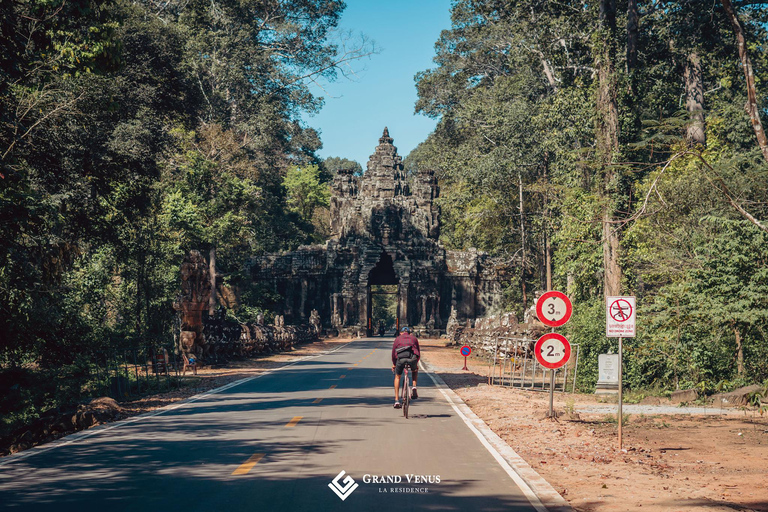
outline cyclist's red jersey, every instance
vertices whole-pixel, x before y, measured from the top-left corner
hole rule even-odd
[[[397,359],[397,348],[404,347],[408,346],[412,347],[413,354],[418,358],[420,358],[420,349],[418,339],[410,333],[403,333],[397,337],[394,341],[392,349],[392,363],[396,365]]]

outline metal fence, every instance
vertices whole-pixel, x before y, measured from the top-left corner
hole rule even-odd
[[[181,375],[183,371],[184,360],[173,348],[160,346],[118,351],[98,355],[92,368],[91,379],[88,383],[84,392],[92,395],[109,396],[117,400],[125,400],[152,393],[162,392],[181,387]]]
[[[491,354],[492,358],[488,373],[489,384],[530,389],[548,390],[550,386],[549,370],[538,363],[532,349],[534,341],[523,337],[497,337]],[[579,344],[571,344],[571,355],[567,364],[555,371],[555,391],[567,392],[569,386],[571,392],[575,392],[580,350]]]

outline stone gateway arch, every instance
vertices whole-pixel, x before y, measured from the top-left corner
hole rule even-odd
[[[439,207],[434,203],[440,192],[434,172],[425,169],[408,177],[386,127],[363,176],[354,176],[352,171],[339,171],[331,185],[330,213],[331,239],[323,246],[302,246],[296,251],[252,257],[247,263],[253,283],[271,288],[280,298],[275,313],[284,315],[287,324],[307,323],[313,309],[319,312],[325,326],[343,333],[371,333],[372,324],[371,285],[397,285],[397,315],[399,325],[408,325],[428,334],[437,334],[444,330],[451,314],[459,322],[485,315],[500,300],[503,286],[511,277],[511,269],[476,250],[462,252],[446,250],[438,241],[440,225]]]

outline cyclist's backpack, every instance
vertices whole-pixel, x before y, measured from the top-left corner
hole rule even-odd
[[[410,346],[405,346],[397,348],[396,350],[397,358],[399,359],[412,358],[414,354],[413,351],[413,347],[409,345]]]

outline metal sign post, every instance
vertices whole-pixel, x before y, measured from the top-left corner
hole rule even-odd
[[[554,398],[555,376],[555,370],[551,368],[550,373],[550,383],[549,404],[548,417],[551,418],[555,416],[554,411],[553,404]]]
[[[623,446],[623,385],[622,381],[623,375],[623,337],[635,337],[636,333],[636,301],[634,296],[613,296],[611,297],[606,297],[606,337],[618,337],[618,415],[617,419],[618,427],[618,441],[619,451]]]
[[[622,385],[623,363],[623,347],[622,338],[621,335],[618,339],[619,348],[618,349],[619,360],[618,371],[618,440],[619,450],[622,450],[623,440],[622,436],[623,420],[622,406],[623,404],[623,389]]]
[[[548,417],[554,417],[553,401],[554,399],[554,384],[555,370],[565,365],[569,360],[571,351],[570,344],[564,336],[556,333],[550,333],[541,336],[535,345],[534,350],[535,355],[539,363],[545,368],[550,369],[550,385],[549,408]]]

